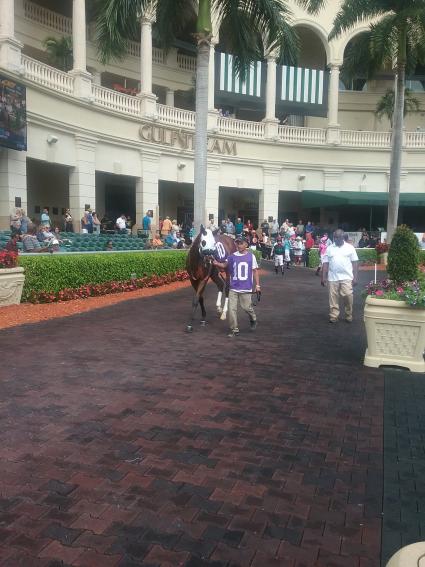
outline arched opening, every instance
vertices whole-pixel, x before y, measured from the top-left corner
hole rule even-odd
[[[301,24],[294,26],[298,34],[300,45],[300,50],[297,65],[301,67],[313,69],[318,69],[325,70],[327,63],[327,53],[322,39],[314,29]]]

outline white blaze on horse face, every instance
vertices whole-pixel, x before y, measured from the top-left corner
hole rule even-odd
[[[211,251],[215,250],[216,243],[215,240],[214,236],[211,230],[209,229],[204,229],[203,233],[201,234],[200,247],[200,251],[202,252],[207,251]]]

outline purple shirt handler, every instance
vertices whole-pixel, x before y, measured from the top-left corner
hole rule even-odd
[[[221,262],[213,261],[218,268],[226,269],[228,280],[230,285],[229,298],[229,311],[228,311],[230,331],[229,337],[234,337],[239,335],[237,313],[239,305],[249,316],[251,331],[255,331],[257,324],[257,320],[255,312],[253,308],[251,295],[253,292],[253,285],[255,279],[255,291],[259,293],[260,289],[258,266],[255,255],[248,249],[249,243],[245,238],[240,237],[235,240],[237,251],[228,257],[226,262]]]

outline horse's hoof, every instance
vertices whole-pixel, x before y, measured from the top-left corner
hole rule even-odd
[[[200,322],[200,326],[204,327],[206,326],[206,322],[205,320],[201,320]]]
[[[193,326],[191,325],[187,325],[186,331],[189,333],[193,332]]]
[[[226,314],[227,316],[226,312],[223,312],[220,317],[220,320],[225,321],[226,319]]]
[[[222,314],[223,310],[221,309],[217,309],[217,315],[220,316]]]

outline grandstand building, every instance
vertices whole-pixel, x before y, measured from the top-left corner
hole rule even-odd
[[[0,0],[0,81],[3,106],[7,105],[8,80],[26,88],[27,144],[19,149],[4,137],[0,139],[0,229],[8,228],[10,212],[19,205],[37,219],[46,205],[54,222],[61,226],[63,210],[69,207],[77,223],[86,207],[113,218],[124,212],[139,224],[146,209],[154,211],[155,217],[168,215],[186,223],[193,213],[193,191],[194,75],[197,60],[191,44],[182,39],[168,53],[155,46],[152,37],[153,21],[145,17],[141,22],[140,42],[130,42],[127,56],[123,61],[100,64],[93,38],[93,26],[86,16],[85,0]],[[235,74],[233,57],[226,50],[226,38],[220,36],[220,22],[216,20],[210,67],[209,102],[209,153],[205,219],[241,216],[256,223],[267,217],[311,220],[331,228],[342,223],[349,229],[383,227],[385,223],[390,157],[390,126],[387,120],[378,120],[374,112],[377,102],[393,83],[393,77],[383,74],[371,82],[361,78],[348,84],[339,79],[347,44],[369,27],[364,24],[333,41],[327,41],[335,10],[325,10],[318,16],[312,16],[293,4],[294,22],[302,44],[297,68],[279,65],[273,57],[253,63],[244,81]],[[424,230],[425,194],[425,79],[419,72],[408,81],[424,111],[406,117],[401,192],[401,219],[419,230]],[[67,71],[52,66],[43,43],[48,36],[59,39],[69,36],[73,39],[73,68]],[[0,114],[0,132],[8,126],[24,136],[24,128],[11,110],[9,117]]]

